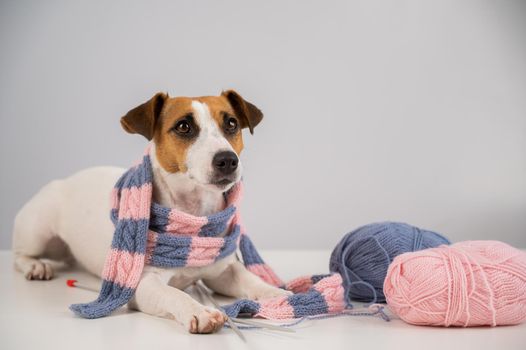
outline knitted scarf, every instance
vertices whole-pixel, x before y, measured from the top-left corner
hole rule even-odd
[[[348,306],[341,276],[337,274],[308,276],[302,277],[285,284],[280,280],[270,267],[264,263],[247,234],[242,223],[238,208],[243,192],[242,182],[236,183],[233,188],[225,193],[226,208],[218,213],[204,217],[198,217],[170,208],[164,207],[152,201],[152,167],[148,148],[140,163],[127,170],[116,183],[111,196],[111,218],[115,227],[111,248],[107,256],[102,274],[102,286],[98,297],[94,302],[70,305],[70,309],[76,314],[85,318],[97,318],[106,316],[129,301],[133,297],[145,265],[170,268],[177,267],[196,267],[209,265],[234,253],[239,248],[245,267],[269,284],[293,291],[295,295],[272,298],[259,302],[248,300],[239,300],[223,309],[230,316],[236,316],[241,313],[272,319],[284,319],[340,312]]]

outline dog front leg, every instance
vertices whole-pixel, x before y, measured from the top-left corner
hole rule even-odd
[[[241,262],[236,261],[231,264],[217,277],[203,279],[204,283],[213,290],[224,295],[239,298],[245,298],[253,300],[258,300],[278,296],[289,295],[293,294],[291,292],[275,287],[267,283],[251,272],[247,270]]]
[[[223,313],[215,309],[207,307],[199,303],[186,293],[176,288],[171,287],[165,284],[157,274],[152,272],[145,272],[140,281],[133,299],[129,303],[130,308],[136,309],[145,313],[161,317],[174,319],[181,324],[192,333],[211,333],[220,330],[225,322],[226,318]]]

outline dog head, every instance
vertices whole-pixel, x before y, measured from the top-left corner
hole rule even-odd
[[[248,128],[251,133],[263,118],[263,114],[257,107],[243,99],[239,94],[232,90],[228,90],[217,96],[170,98],[166,93],[158,93],[148,101],[129,111],[121,120],[121,125],[127,132],[139,134],[154,142],[156,159],[162,168],[169,174],[179,174],[200,185],[211,189],[225,191],[241,178],[242,166],[239,156],[243,148],[242,128]]]

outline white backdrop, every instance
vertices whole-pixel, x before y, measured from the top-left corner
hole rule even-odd
[[[526,2],[516,1],[212,1],[13,1],[0,3],[0,165],[0,248],[9,248],[14,213],[46,182],[94,165],[130,165],[142,151],[146,140],[122,132],[119,117],[160,90],[175,96],[218,94],[222,89],[233,88],[264,111],[266,117],[253,136],[245,135],[246,148],[244,153],[246,192],[243,210],[248,229],[258,246],[266,248],[331,248],[344,233],[357,226],[379,220],[399,220],[442,232],[455,241],[469,239],[498,239],[526,248]]]

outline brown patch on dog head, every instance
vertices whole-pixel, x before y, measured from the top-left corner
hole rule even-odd
[[[192,138],[178,136],[174,129],[178,122],[186,118],[194,113],[192,106],[192,99],[185,97],[170,98],[166,104],[154,134],[154,140],[156,147],[156,156],[161,166],[167,171],[172,173],[179,172],[187,172],[186,161],[186,156],[188,149],[193,143],[198,135]],[[197,124],[192,126],[198,128]],[[195,131],[198,133],[198,129]]]

